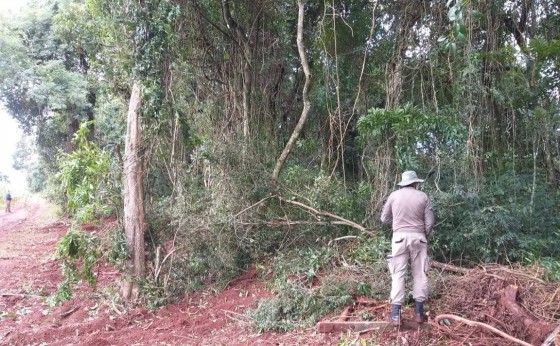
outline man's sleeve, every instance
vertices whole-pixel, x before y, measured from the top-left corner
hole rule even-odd
[[[434,215],[431,201],[428,196],[427,201],[424,212],[425,228],[425,233],[428,238],[431,234],[433,229],[434,223]]]
[[[381,222],[385,224],[391,224],[392,222],[393,215],[392,214],[392,204],[393,200],[392,195],[390,195],[385,204],[382,211],[381,218]]]

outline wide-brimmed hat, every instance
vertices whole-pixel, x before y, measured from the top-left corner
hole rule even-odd
[[[402,181],[397,184],[397,185],[402,186],[407,186],[414,183],[420,183],[425,181],[423,179],[419,179],[415,171],[406,171],[402,173]]]

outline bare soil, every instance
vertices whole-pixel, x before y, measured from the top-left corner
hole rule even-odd
[[[12,213],[0,212],[0,344],[5,345],[211,345],[334,345],[339,340],[338,335],[318,334],[313,329],[296,331],[292,333],[257,333],[252,329],[245,316],[246,310],[255,305],[260,298],[270,296],[265,288],[265,284],[257,279],[253,270],[233,281],[225,290],[217,294],[205,293],[188,294],[179,302],[153,312],[141,308],[125,309],[107,298],[115,291],[120,272],[109,266],[103,265],[98,268],[98,282],[96,291],[84,284],[74,291],[74,298],[58,307],[50,307],[45,304],[45,298],[56,291],[58,283],[62,281],[60,263],[54,256],[54,249],[58,239],[68,230],[68,222],[56,219],[46,203],[40,199],[13,205]]]
[[[432,320],[422,326],[406,324],[399,329],[390,328],[362,333],[319,333],[315,328],[299,329],[289,333],[256,333],[246,315],[248,309],[256,307],[259,299],[272,296],[253,269],[231,282],[222,292],[187,293],[180,301],[155,311],[149,311],[143,308],[126,308],[118,303],[116,294],[120,272],[104,263],[97,268],[98,282],[96,290],[84,284],[74,290],[74,297],[61,306],[49,307],[45,302],[46,297],[55,292],[62,279],[59,261],[53,255],[58,239],[67,231],[69,223],[63,219],[57,219],[48,204],[40,199],[14,203],[13,213],[0,212],[0,345],[7,345],[279,345],[512,345],[512,342],[482,329],[458,323],[435,323],[433,317],[438,313],[453,313],[492,325],[518,337],[538,345],[554,325],[560,310],[560,296],[557,286],[542,282],[526,273],[517,273],[510,269],[497,267],[486,267],[463,276],[445,280],[445,286],[436,287],[444,292],[442,298],[431,303]],[[348,320],[357,320],[366,315],[375,320],[386,320],[389,307],[387,302],[381,301],[375,304],[355,305],[345,310],[350,312]],[[525,317],[519,317],[500,305],[500,297],[511,281],[519,286],[519,296],[509,300]],[[527,327],[514,322],[528,319],[527,314],[533,320],[543,322],[544,331],[532,339]],[[88,225],[84,230],[102,232],[116,220],[107,219],[100,227]],[[404,318],[409,320],[413,313],[407,307],[403,312]],[[340,316],[326,316],[324,320],[337,320]],[[539,309],[524,310],[531,305]]]

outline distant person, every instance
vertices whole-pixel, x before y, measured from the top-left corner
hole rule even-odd
[[[11,204],[12,198],[10,192],[8,191],[5,198],[6,202],[6,212],[10,212],[11,214]]]
[[[392,278],[392,287],[390,296],[392,306],[390,318],[390,323],[394,325],[401,325],[401,309],[405,296],[405,279],[409,262],[413,278],[413,297],[415,301],[415,313],[414,320],[418,323],[426,322],[426,316],[424,312],[424,302],[428,296],[428,281],[426,273],[429,268],[429,260],[427,250],[427,240],[431,234],[434,223],[434,215],[431,202],[426,193],[418,190],[418,185],[424,181],[418,178],[414,171],[405,171],[402,175],[402,181],[397,184],[402,188],[390,194],[382,211],[381,219],[383,223],[392,224],[392,254],[389,258],[389,268]]]

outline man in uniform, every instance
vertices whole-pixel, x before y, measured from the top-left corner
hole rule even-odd
[[[398,184],[401,188],[390,194],[383,208],[381,219],[383,223],[392,224],[392,254],[388,258],[389,268],[392,278],[390,323],[394,325],[401,325],[401,309],[405,296],[405,282],[408,263],[410,263],[413,279],[413,297],[415,301],[415,315],[414,320],[419,323],[425,322],[424,303],[428,296],[428,281],[426,273],[429,269],[429,258],[427,252],[427,240],[431,234],[434,223],[434,216],[430,199],[424,192],[418,190],[418,185],[424,181],[418,178],[414,171],[405,171],[402,175],[402,180]]]

